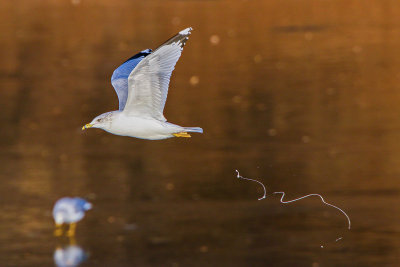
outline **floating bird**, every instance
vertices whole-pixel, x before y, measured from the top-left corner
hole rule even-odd
[[[68,245],[64,247],[59,247],[55,250],[53,255],[54,263],[55,263],[57,267],[77,267],[83,262],[87,260],[89,256],[80,246],[74,245]]]
[[[118,96],[119,102],[119,110],[105,113],[98,116],[89,123],[82,127],[82,130],[89,128],[99,128],[113,134],[151,140],[157,140],[175,137],[191,137],[189,132],[194,132],[203,133],[202,128],[196,127],[184,127],[167,122],[163,114],[163,110],[165,105],[171,75],[191,32],[192,28],[186,28],[168,40],[154,51],[147,49],[142,51],[130,58],[115,70],[111,78],[111,82]]]
[[[76,228],[76,223],[82,219],[85,215],[85,211],[92,209],[92,204],[83,199],[78,197],[73,198],[65,197],[58,200],[55,204],[53,210],[53,217],[55,221],[56,227],[55,232],[54,230],[54,235],[59,236],[63,235],[62,226],[64,224],[69,224],[69,229],[66,234],[69,236],[74,236]]]

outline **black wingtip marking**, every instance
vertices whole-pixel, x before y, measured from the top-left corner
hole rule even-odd
[[[189,38],[190,33],[191,35],[192,28],[190,27],[188,27],[172,37],[162,44],[159,48],[165,45],[168,45],[173,43],[178,44],[181,49],[185,46],[186,42]],[[158,49],[157,47],[156,51]]]

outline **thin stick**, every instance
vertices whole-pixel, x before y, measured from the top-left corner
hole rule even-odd
[[[263,183],[262,183],[257,180],[243,177],[244,176],[241,176],[238,170],[236,170],[237,174],[237,178],[251,181],[255,182],[259,184],[263,187],[264,191],[264,195],[260,198],[257,199],[260,200],[267,198],[266,197],[266,189]]]
[[[347,219],[348,223],[348,228],[350,231],[351,227],[351,222],[349,216],[340,208],[325,201],[323,197],[319,194],[309,194],[305,196],[300,197],[292,200],[287,201],[283,201],[284,195],[285,197],[285,192],[274,192],[271,194],[282,194],[280,201],[281,203],[286,204],[293,202],[309,197],[314,196],[318,196],[324,204],[332,207],[337,209],[345,215]]]
[[[324,204],[332,207],[339,210],[342,213],[346,216],[348,223],[348,228],[350,231],[351,227],[351,222],[349,217],[346,212],[345,212],[340,208],[325,201],[321,194],[310,194],[292,200],[286,201],[283,200],[284,196],[285,196],[285,192],[274,192],[271,194],[282,194],[280,201],[282,204],[286,204],[300,200],[309,197],[314,196],[318,196]],[[260,198],[257,200],[261,200],[266,198],[266,188],[263,183],[257,180],[248,178],[241,176],[238,170],[236,170],[237,174],[237,178],[251,181],[259,183],[263,188],[264,192],[264,195]],[[342,239],[342,237],[341,237],[337,239],[336,238],[336,242]]]

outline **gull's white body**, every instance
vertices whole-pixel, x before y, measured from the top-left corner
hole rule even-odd
[[[92,209],[92,204],[81,198],[75,197],[76,198],[65,197],[58,200],[55,204],[53,210],[53,217],[56,223],[59,224],[65,223],[69,224],[71,223],[75,223],[81,220],[85,215],[85,211]]]
[[[161,121],[151,118],[142,117],[134,116],[127,116],[124,112],[114,111],[113,114],[113,118],[109,125],[106,125],[103,129],[108,132],[116,135],[133,137],[143,139],[153,140],[157,140],[169,138],[173,137],[173,134],[185,131],[185,127],[178,126],[171,123]]]
[[[116,135],[127,136],[151,140],[159,140],[174,137],[191,137],[187,132],[194,132],[203,133],[202,129],[198,127],[183,127],[167,122],[163,114],[163,112],[168,92],[170,77],[181,54],[184,46],[190,34],[191,28],[187,28],[168,40],[153,52],[149,49],[140,52],[126,61],[114,71],[111,80],[113,86],[119,98],[119,110],[105,113],[98,116],[90,123],[85,125],[82,129],[91,128],[99,128]]]

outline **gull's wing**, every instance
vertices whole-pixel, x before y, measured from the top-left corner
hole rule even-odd
[[[143,59],[130,74],[128,80],[128,96],[124,110],[128,115],[136,115],[144,117],[151,117],[162,121],[166,121],[163,112],[168,92],[168,88],[172,72],[182,52],[184,46],[191,32],[192,28],[188,28],[183,30],[160,46],[152,53]]]
[[[119,102],[119,110],[123,110],[125,106],[127,100],[128,94],[128,78],[130,74],[140,61],[148,55],[153,51],[150,49],[146,49],[133,56],[127,60],[114,71],[111,78],[111,82],[118,96]]]

